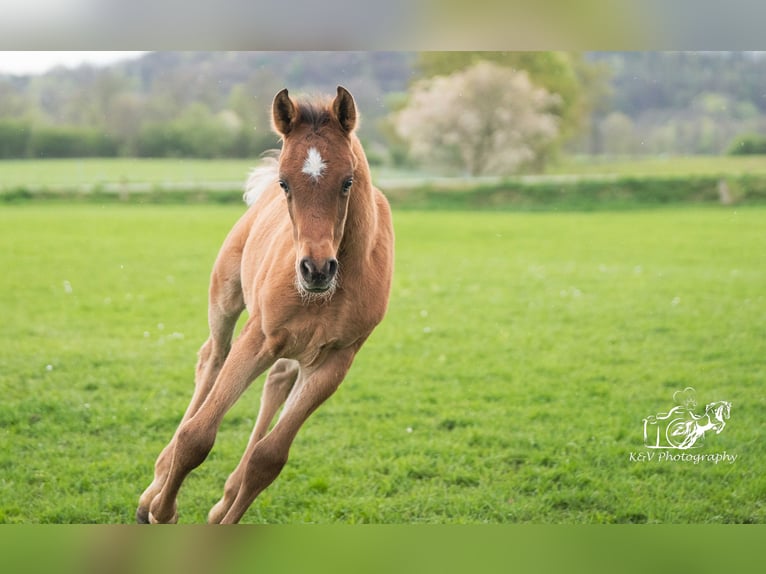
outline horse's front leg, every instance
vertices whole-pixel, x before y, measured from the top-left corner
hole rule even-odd
[[[228,342],[223,347],[211,336],[200,350],[196,372],[194,393],[178,427],[179,428],[194,415],[209,393],[222,367],[228,353]],[[160,491],[167,477],[175,444],[177,429],[170,441],[163,449],[155,462],[154,479],[141,495],[136,513],[136,519],[138,523],[149,523],[149,505],[153,499]]]
[[[222,367],[208,395],[193,415],[180,425],[170,446],[170,462],[166,477],[159,493],[154,497],[149,506],[149,521],[153,523],[175,522],[175,501],[183,480],[191,471],[202,463],[212,449],[218,429],[226,412],[231,408],[253,380],[274,362],[274,344],[267,344],[266,339],[256,322],[250,321],[237,340]]]
[[[298,431],[311,414],[328,398],[332,395],[344,378],[359,347],[355,346],[334,352],[320,365],[309,368],[303,371],[288,397],[284,408],[275,427],[262,439],[254,432],[246,450],[237,468],[232,475],[238,479],[240,487],[233,498],[225,496],[211,511],[208,521],[226,524],[237,523],[258,495],[275,480],[286,463],[290,447]]]
[[[232,338],[236,323],[244,307],[239,281],[224,281],[218,278],[227,273],[231,274],[235,272],[218,263],[214,270],[210,293],[209,316],[210,336],[200,349],[196,368],[194,393],[180,423],[179,428],[195,414],[210,392],[230,351]],[[156,495],[161,491],[169,471],[176,440],[177,430],[166,447],[162,451],[155,462],[154,479],[141,495],[136,513],[137,523],[149,523],[149,505]],[[225,261],[229,268],[233,263]]]

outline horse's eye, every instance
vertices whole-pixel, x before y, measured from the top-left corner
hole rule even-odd
[[[285,193],[289,193],[289,188],[285,180],[281,179],[280,179],[278,183]]]
[[[342,191],[343,195],[347,195],[348,194],[353,183],[353,179],[349,178],[349,179],[345,180],[342,187]]]

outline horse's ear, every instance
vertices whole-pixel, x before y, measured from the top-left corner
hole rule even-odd
[[[288,94],[288,89],[283,89],[275,96],[272,107],[272,121],[274,129],[281,135],[285,136],[291,131],[297,115],[297,111],[295,105]]]
[[[337,95],[333,103],[333,111],[341,126],[346,132],[350,133],[356,127],[357,119],[357,115],[355,103],[351,94],[343,86],[337,86]]]

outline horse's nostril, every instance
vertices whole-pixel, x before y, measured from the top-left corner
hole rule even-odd
[[[327,274],[329,277],[333,277],[336,273],[338,268],[338,263],[336,259],[332,258],[328,260],[327,267]]]
[[[304,277],[309,278],[312,274],[314,272],[315,268],[309,258],[306,257],[301,260],[299,265],[301,273]]]
[[[299,264],[299,268],[302,275],[307,278],[322,275],[329,277],[333,277],[336,273],[338,269],[338,261],[334,258],[329,258],[319,267],[310,257],[304,257]]]

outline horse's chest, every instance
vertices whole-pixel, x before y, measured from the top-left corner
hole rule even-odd
[[[372,328],[356,314],[342,307],[329,305],[321,307],[302,307],[300,312],[280,317],[274,317],[263,326],[268,338],[270,333],[278,334],[285,339],[285,356],[299,360],[303,363],[311,363],[323,352],[329,349],[346,347],[367,336]]]

